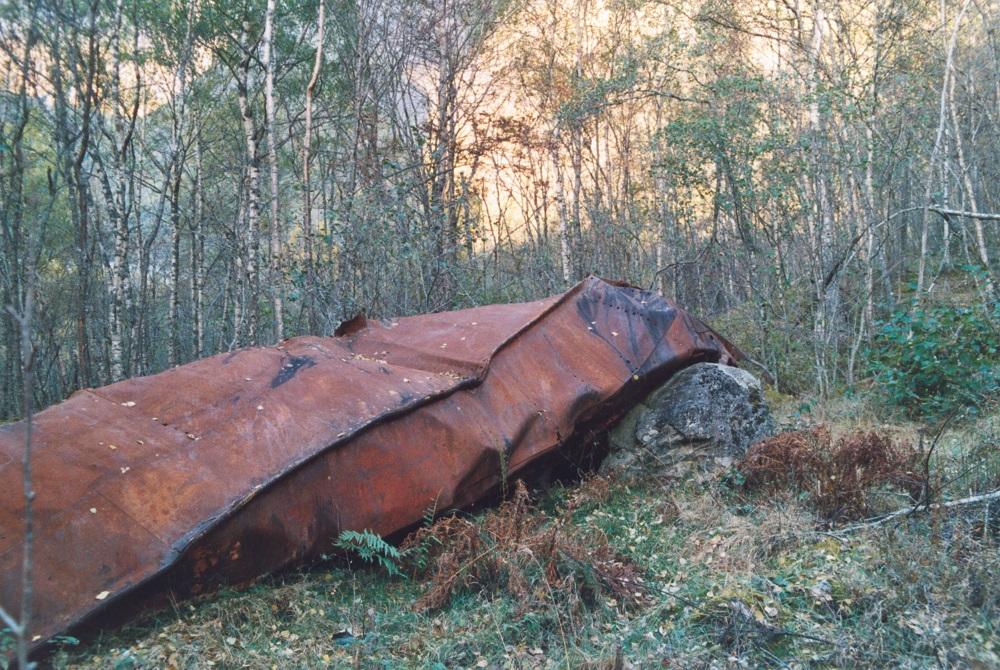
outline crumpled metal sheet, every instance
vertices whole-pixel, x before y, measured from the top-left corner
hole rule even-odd
[[[241,583],[329,552],[341,529],[369,529],[386,536],[414,526],[428,510],[464,507],[495,493],[502,478],[517,476],[538,460],[612,423],[643,395],[680,368],[701,361],[732,362],[740,354],[704,324],[653,293],[591,277],[564,294],[535,302],[491,306],[370,323],[360,317],[342,326],[337,337],[297,337],[273,347],[256,347],[210,357],[154,375],[83,391],[35,416],[34,462],[36,519],[33,634],[43,640],[90,621],[112,626],[140,611],[210,590],[221,583]],[[11,611],[19,610],[23,504],[19,494],[23,425],[0,426],[0,603]]]

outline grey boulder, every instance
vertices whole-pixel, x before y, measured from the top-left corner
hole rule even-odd
[[[774,434],[774,424],[759,380],[747,371],[726,365],[700,363],[680,371],[631,410],[610,432],[610,453],[601,466],[602,473],[632,477],[649,474],[671,477],[702,477],[720,468],[727,467],[743,456],[750,444]]]

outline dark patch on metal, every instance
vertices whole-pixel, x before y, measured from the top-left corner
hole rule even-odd
[[[276,388],[289,381],[300,369],[314,366],[315,362],[310,356],[295,356],[288,359],[288,362],[284,364],[278,374],[271,380],[271,388]]]

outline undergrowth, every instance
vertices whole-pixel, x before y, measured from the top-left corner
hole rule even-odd
[[[917,451],[909,444],[895,440],[883,432],[872,430],[850,432],[834,440],[828,427],[820,425],[807,430],[785,432],[753,445],[736,468],[742,485],[746,490],[774,493],[790,489],[803,492],[822,520],[830,524],[860,518],[872,512],[871,497],[882,487],[893,486],[907,491],[914,502],[919,502],[924,494],[926,483],[920,472],[920,462]]]
[[[525,613],[542,607],[555,606],[570,625],[586,609],[592,608],[599,597],[614,597],[627,606],[638,608],[648,602],[641,570],[634,562],[618,554],[611,546],[605,533],[597,529],[584,530],[570,522],[574,506],[580,500],[572,498],[559,509],[559,518],[553,520],[532,509],[529,493],[523,482],[517,481],[512,498],[474,521],[460,516],[449,516],[413,534],[404,544],[404,551],[419,554],[423,563],[415,566],[415,577],[429,577],[428,586],[414,604],[416,611],[436,611],[449,604],[457,593],[467,591],[488,595],[503,591],[517,602],[518,612]]]
[[[979,505],[907,515],[885,524],[852,523],[850,533],[835,521],[874,515],[913,504],[908,475],[917,439],[913,429],[878,430],[843,421],[828,428],[798,433],[754,450],[740,469],[705,484],[592,479],[533,496],[517,482],[507,503],[474,516],[453,514],[428,523],[401,545],[396,563],[405,576],[392,576],[379,567],[328,562],[306,571],[264,580],[244,592],[228,591],[180,606],[81,647],[65,647],[49,660],[58,668],[610,668],[1000,668],[1000,504]],[[1000,419],[953,427],[942,436],[930,464],[939,501],[1000,487]],[[789,474],[780,476],[768,458],[782,458]],[[818,482],[824,476],[836,476],[840,489]]]
[[[879,386],[882,403],[887,408],[901,410],[908,417],[928,421],[939,421],[955,411],[976,412],[986,399],[1000,391],[1000,302],[995,300],[988,306],[945,303],[898,311],[882,323],[866,355],[868,366]]]

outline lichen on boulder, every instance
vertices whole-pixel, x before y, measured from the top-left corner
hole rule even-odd
[[[651,474],[670,477],[702,476],[718,469],[727,467],[743,456],[750,445],[774,433],[774,424],[759,380],[747,371],[727,365],[699,363],[677,373],[629,412],[610,432],[610,452],[601,467],[603,473],[629,477]]]

